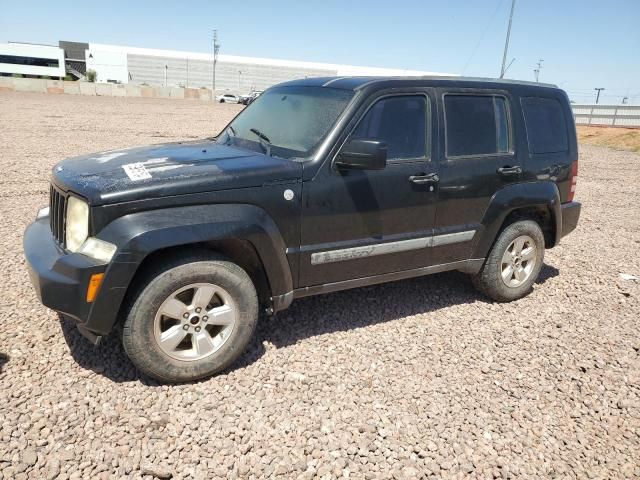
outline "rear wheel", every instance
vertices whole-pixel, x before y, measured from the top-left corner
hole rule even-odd
[[[209,260],[191,258],[170,262],[142,289],[130,308],[124,323],[122,340],[126,352],[136,367],[146,374],[162,381],[179,382],[195,380],[215,374],[227,367],[242,354],[254,331],[258,315],[258,301],[256,291],[247,273],[234,263],[221,259]]]
[[[501,302],[508,302],[521,298],[529,293],[540,272],[544,257],[544,236],[540,227],[535,221],[524,220],[513,223],[503,230],[494,245],[481,271],[473,277],[473,282],[477,289],[494,300]]]

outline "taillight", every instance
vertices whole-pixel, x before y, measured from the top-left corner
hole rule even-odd
[[[569,193],[567,198],[567,202],[573,201],[575,193],[577,183],[578,167],[578,160],[572,161],[569,177],[570,188]]]

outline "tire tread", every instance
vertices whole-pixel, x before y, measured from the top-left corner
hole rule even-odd
[[[539,274],[544,258],[544,250],[545,246],[544,235],[538,223],[533,220],[519,220],[508,225],[502,230],[492,248],[481,270],[471,277],[472,283],[477,290],[484,295],[498,302],[510,302],[526,296],[530,291]],[[501,279],[501,268],[502,256],[505,250],[514,238],[525,234],[530,236],[534,239],[539,254],[536,260],[536,264],[529,280],[519,287],[513,288],[507,287]]]
[[[212,375],[223,370],[233,363],[242,352],[232,347],[225,360],[212,371],[202,372],[186,361],[180,368],[185,369],[184,374],[178,375],[170,373],[171,369],[154,359],[149,352],[151,347],[138,339],[134,334],[134,326],[136,321],[143,321],[135,318],[141,314],[140,310],[144,308],[143,302],[147,296],[152,296],[154,291],[163,282],[167,281],[167,276],[180,275],[180,272],[176,273],[176,269],[190,265],[206,263],[206,268],[212,269],[222,269],[236,279],[235,285],[244,293],[242,303],[246,303],[246,308],[242,308],[238,300],[239,316],[246,315],[249,321],[244,324],[240,324],[235,327],[241,331],[240,346],[244,348],[252,336],[256,326],[258,314],[258,300],[255,288],[248,274],[236,264],[228,260],[222,255],[195,251],[197,252],[180,252],[172,255],[143,273],[134,286],[134,290],[124,310],[124,321],[121,332],[121,339],[125,352],[139,370],[146,375],[167,383],[176,383],[186,381],[192,381]]]

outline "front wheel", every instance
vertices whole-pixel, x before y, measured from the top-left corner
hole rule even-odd
[[[124,349],[137,368],[146,374],[159,380],[169,382],[180,382],[196,380],[219,372],[230,365],[242,354],[254,331],[258,315],[258,301],[255,288],[248,274],[237,265],[221,258],[211,259],[188,258],[170,262],[161,267],[155,276],[141,291],[130,308],[125,320],[122,335]]]
[[[529,293],[540,272],[543,263],[545,246],[543,233],[537,222],[530,220],[516,221],[503,230],[495,243],[480,272],[472,277],[473,282],[478,290],[494,300],[500,302],[509,302],[523,297]]]

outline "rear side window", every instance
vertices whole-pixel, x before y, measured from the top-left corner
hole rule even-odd
[[[384,98],[378,101],[369,109],[352,134],[352,138],[381,140],[387,143],[388,159],[410,159],[423,158],[427,156],[427,118],[428,106],[426,97],[419,95],[411,96],[396,96]]]
[[[525,120],[530,153],[537,154],[564,152],[568,151],[568,142],[566,122],[562,104],[557,100],[552,98],[530,97],[526,97],[521,99]]]
[[[446,123],[447,157],[488,155],[506,153],[511,153],[511,143],[510,126],[507,100],[503,96],[485,95],[469,95],[447,94],[444,98]]]

